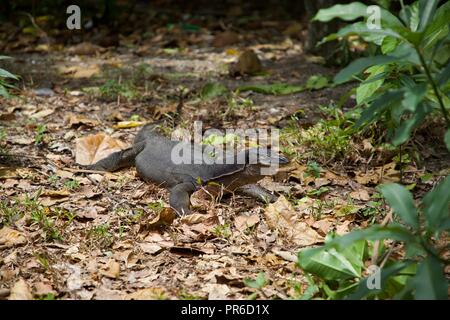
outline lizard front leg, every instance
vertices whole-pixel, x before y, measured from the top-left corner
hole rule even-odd
[[[182,183],[174,186],[170,191],[170,199],[169,197],[170,206],[181,216],[185,215],[190,214],[190,198],[191,194],[196,190],[195,185],[189,182],[185,182],[187,183]]]
[[[115,152],[93,164],[85,166],[86,169],[91,170],[95,170],[112,172],[123,168],[130,167],[134,165],[136,156],[142,151],[145,146],[145,140],[129,148],[116,152]]]
[[[278,197],[273,194],[268,190],[264,188],[257,184],[249,184],[241,187],[236,190],[238,192],[266,202],[274,202],[276,201]]]

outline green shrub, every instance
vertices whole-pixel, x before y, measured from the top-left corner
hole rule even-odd
[[[12,79],[13,80],[19,80],[17,76],[11,73],[4,69],[0,68],[0,96],[7,98],[11,96],[10,95],[8,89],[16,88],[14,87],[16,86],[11,85],[9,81]],[[10,57],[6,56],[0,56],[0,60],[10,59]]]
[[[358,59],[352,62],[335,76],[334,81],[338,84],[357,79],[360,83],[356,91],[357,104],[364,108],[355,126],[362,129],[372,123],[383,123],[388,128],[391,142],[396,146],[403,144],[412,136],[413,131],[430,115],[439,111],[447,126],[445,141],[450,151],[450,118],[449,114],[450,102],[450,63],[450,39],[449,35],[450,1],[438,6],[439,0],[419,0],[410,5],[403,5],[398,17],[386,10],[380,7],[380,25],[375,28],[370,27],[366,21],[360,21],[347,25],[336,33],[326,37],[322,42],[345,38],[356,35],[377,48],[377,55]],[[351,21],[361,18],[372,19],[367,5],[357,2],[345,5],[338,5],[319,11],[314,19],[325,22],[336,18]]]
[[[442,253],[436,239],[450,231],[450,218],[449,214],[450,196],[450,175],[436,187],[425,195],[422,200],[420,206],[416,206],[410,192],[398,184],[387,184],[379,187],[382,194],[394,212],[397,221],[387,226],[375,225],[364,230],[357,230],[343,236],[328,240],[324,246],[316,248],[302,250],[299,254],[299,265],[303,270],[316,276],[319,280],[323,295],[329,298],[337,299],[344,298],[356,299],[369,298],[386,298],[447,299],[448,282],[444,275],[444,263],[440,257]],[[405,257],[400,260],[389,260],[389,251],[382,246],[378,256],[385,256],[384,266],[380,270],[380,288],[371,288],[368,284],[369,278],[364,278],[363,273],[365,262],[369,256],[369,246],[373,241],[391,239],[391,250],[398,241],[405,245]]]

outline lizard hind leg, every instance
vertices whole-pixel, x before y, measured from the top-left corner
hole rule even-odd
[[[191,194],[195,191],[195,187],[191,182],[185,182],[187,183],[182,183],[175,186],[171,188],[170,193],[170,199],[169,197],[170,206],[176,211],[178,215],[183,216],[191,213],[190,208],[190,198]]]
[[[115,152],[93,164],[85,166],[86,169],[112,172],[120,169],[130,167],[134,165],[136,156],[142,151],[145,146],[145,142],[141,142],[136,144],[129,148],[116,152]]]

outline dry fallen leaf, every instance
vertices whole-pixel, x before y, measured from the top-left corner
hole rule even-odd
[[[397,163],[393,162],[380,167],[378,167],[373,170],[369,170],[368,172],[360,172],[356,173],[355,179],[359,184],[366,185],[375,185],[380,183],[397,182],[399,181],[400,171],[395,169]]]
[[[144,253],[155,254],[161,251],[162,249],[162,247],[155,243],[143,242],[145,243],[140,243],[139,245]]]
[[[100,273],[105,276],[109,278],[117,279],[119,277],[120,273],[120,264],[116,261],[114,259],[110,259],[107,264],[106,267],[108,268],[105,270],[101,270]]]
[[[151,228],[159,227],[159,226],[172,224],[172,223],[176,217],[176,213],[173,209],[169,207],[165,207],[157,213],[156,217],[148,223],[147,222],[146,227]]]
[[[105,49],[97,45],[93,44],[89,42],[82,42],[67,49],[68,52],[75,55],[92,55],[105,51]]]
[[[227,285],[223,284],[214,284],[208,283],[203,287],[203,291],[207,293],[208,295],[208,300],[226,300],[228,295],[229,294],[231,290],[230,289]]]
[[[360,189],[355,191],[354,191],[349,194],[349,196],[353,199],[357,200],[368,201],[370,198],[370,196],[366,189]]]
[[[30,138],[18,137],[20,138],[15,138],[13,141],[14,144],[25,145],[29,145],[35,142],[35,139],[31,138]]]
[[[30,115],[31,119],[32,118],[38,119],[43,118],[54,113],[56,111],[53,109],[44,109],[40,111]]]
[[[348,184],[348,177],[342,176],[337,175],[330,171],[326,170],[324,176],[326,179],[330,180],[333,185],[337,185],[344,186]]]
[[[313,182],[315,182],[316,178],[310,174],[308,169],[306,165],[301,165],[295,164],[295,165],[294,169],[289,172],[289,178],[294,178],[294,179],[299,181],[301,185],[308,185]]]
[[[165,293],[164,289],[160,288],[145,288],[147,289],[142,289],[126,295],[124,299],[125,300],[156,300],[164,298],[165,294]]]
[[[369,139],[364,139],[363,142],[363,150],[369,152],[373,152],[374,150],[374,148]]]
[[[180,220],[180,222],[188,225],[192,225],[201,223],[211,218],[211,215],[205,214],[200,214],[195,213],[187,215],[181,217]]]
[[[0,245],[4,245],[7,247],[11,247],[25,244],[27,241],[26,237],[20,232],[16,230],[12,229],[8,227],[3,227],[0,231]]]
[[[24,279],[19,279],[13,286],[10,293],[9,300],[32,300],[33,298],[30,288],[27,283]]]
[[[349,231],[349,226],[351,222],[352,221],[346,220],[341,225],[337,225],[336,228],[336,234],[340,236],[347,234],[350,230]]]
[[[297,255],[287,251],[284,251],[273,248],[272,251],[274,253],[282,258],[287,261],[296,262],[298,261]]]
[[[67,122],[69,127],[73,127],[72,126],[84,124],[85,125],[91,126],[93,127],[98,125],[100,123],[96,120],[90,119],[82,115],[75,114],[71,114],[66,118],[66,122]]]
[[[68,67],[64,67],[64,66],[58,68],[59,73],[60,73],[69,77],[74,78],[89,78],[96,74],[100,73],[100,69],[99,65],[95,64],[90,64],[92,65],[80,65]]]
[[[65,171],[63,170],[57,169],[55,173],[55,175],[56,175],[61,178],[65,178],[72,179],[74,177],[74,173],[69,171]]]
[[[100,133],[99,134],[87,136],[76,140],[76,162],[81,165],[88,165],[96,162],[106,157],[112,153],[119,151],[125,148],[125,144],[104,134]]]
[[[324,219],[316,221],[315,221],[312,226],[320,231],[321,234],[325,236],[331,229],[333,225],[333,221],[329,219]]]
[[[112,126],[116,129],[121,129],[132,128],[142,126],[146,123],[145,122],[139,121],[120,121],[122,122],[118,122],[116,125]]]
[[[18,177],[17,170],[17,168],[11,167],[0,167],[0,179],[10,179]],[[3,187],[5,187],[4,184]]]
[[[34,293],[39,296],[50,294],[55,294],[57,293],[53,290],[52,285],[46,282],[38,282],[34,284]]]
[[[77,218],[88,219],[93,219],[97,218],[99,209],[101,210],[105,209],[95,206],[86,206],[88,207],[79,208],[82,209],[78,211],[77,214]]]
[[[51,190],[45,189],[41,194],[40,196],[46,196],[58,198],[66,197],[71,195],[71,194],[67,189],[55,190]]]
[[[298,221],[300,220],[292,205],[284,196],[280,196],[276,202],[268,205],[265,211],[265,214],[268,226],[273,230],[277,230],[282,237],[289,241],[291,241],[300,246],[308,246],[323,241],[323,237],[321,236],[306,223]]]
[[[236,229],[240,231],[244,231],[248,228],[250,228],[257,224],[260,220],[259,215],[255,214],[248,216],[244,215],[240,215],[235,217],[235,222],[234,222]]]
[[[109,286],[103,285],[94,290],[90,296],[86,291],[82,290],[78,291],[77,294],[81,294],[80,298],[84,300],[92,299],[99,300],[122,300],[124,296],[124,293],[120,290],[113,290],[108,287]]]

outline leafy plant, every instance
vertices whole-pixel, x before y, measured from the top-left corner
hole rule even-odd
[[[307,169],[308,171],[304,173],[304,177],[312,176],[315,178],[320,178],[320,174],[322,170],[320,166],[314,161],[309,161],[307,164]]]
[[[2,68],[0,68],[0,96],[7,98],[10,97],[8,90],[9,89],[15,88],[15,86],[11,85],[9,81],[7,80],[14,80],[16,81],[20,79],[15,75]],[[6,56],[0,56],[0,60],[11,59],[10,57]]]
[[[284,147],[282,151],[289,155],[293,154],[300,159],[315,159],[322,163],[326,163],[330,161],[342,158],[346,155],[352,146],[352,142],[351,137],[354,132],[352,128],[354,123],[350,114],[345,115],[336,111],[336,107],[327,109],[326,113],[331,115],[331,119],[327,120],[323,119],[311,127],[306,130],[298,126],[298,120],[296,117],[291,120],[286,127],[282,130],[280,138]]]
[[[148,203],[148,208],[157,213],[161,212],[164,208],[164,202],[161,200],[156,201],[158,202]]]
[[[113,80],[108,80],[105,84],[99,87],[99,92],[102,97],[108,99],[117,99],[117,97],[123,97],[128,100],[131,100],[137,98],[139,94],[135,86],[132,82],[128,81],[123,83]]]
[[[250,85],[246,85],[240,86],[236,89],[238,92],[251,91],[264,94],[275,95],[286,95],[299,93],[304,91],[308,89],[311,90],[319,90],[333,85],[325,76],[317,75],[312,75],[307,81],[305,85],[296,85],[285,83],[261,84]]]
[[[260,272],[255,280],[248,278],[244,279],[244,284],[249,287],[252,288],[258,289],[262,289],[268,282],[267,280],[264,272]]]
[[[38,124],[36,128],[35,140],[35,144],[37,145],[43,143],[44,141],[45,134],[46,130],[46,126],[42,124]]]
[[[421,202],[420,206],[416,206],[410,192],[403,186],[396,184],[387,184],[379,187],[380,191],[393,210],[398,221],[386,226],[375,225],[364,230],[356,230],[344,236],[328,240],[324,246],[316,248],[302,250],[299,254],[299,265],[303,270],[315,275],[322,280],[321,287],[323,293],[330,298],[348,298],[352,299],[373,298],[397,298],[404,299],[408,298],[425,299],[447,299],[448,282],[444,275],[441,249],[435,240],[450,230],[450,218],[449,214],[450,196],[450,175],[437,186],[425,195]],[[369,285],[374,276],[364,278],[363,269],[370,250],[369,245],[372,241],[389,239],[395,243],[402,242],[405,246],[405,258],[395,261],[389,259],[389,251],[381,250],[384,257],[379,274],[379,288]]]
[[[232,233],[231,232],[231,228],[229,224],[227,223],[226,223],[222,225],[220,224],[218,225],[213,228],[212,232],[216,237],[223,238],[227,238],[231,237]]]
[[[52,175],[50,175],[47,180],[48,180],[48,181],[51,185],[55,186],[60,179],[60,177],[54,174]]]
[[[62,240],[62,236],[56,225],[56,221],[48,215],[50,211],[40,207],[38,210],[32,211],[30,215],[33,222],[39,226],[43,230],[44,234],[44,238],[47,240]]]
[[[64,182],[64,187],[69,190],[75,190],[79,188],[80,184],[80,182],[76,179],[70,179]]]
[[[230,92],[229,91],[227,87],[220,83],[208,83],[203,86],[200,95],[202,99],[207,100],[215,98],[226,95]]]
[[[23,212],[22,212],[15,206],[3,200],[1,201],[0,202],[0,225],[12,225],[17,221],[23,216]]]
[[[104,223],[93,227],[88,230],[87,234],[87,238],[94,244],[96,244],[104,248],[108,247],[112,244],[114,239],[112,234],[110,230],[110,226],[108,223]]]
[[[301,92],[305,90],[305,87],[301,85],[294,85],[282,83],[277,83],[273,84],[265,84],[257,85],[259,84],[251,85],[241,86],[236,89],[241,92],[247,91],[251,91],[259,93],[274,95],[287,95]]]
[[[334,82],[338,84],[357,79],[360,83],[356,92],[357,103],[364,108],[355,126],[360,129],[372,123],[381,122],[387,126],[391,141],[396,147],[409,140],[414,131],[429,115],[440,112],[447,125],[445,141],[450,151],[450,118],[449,114],[450,102],[449,96],[450,90],[450,42],[448,21],[450,16],[450,1],[438,6],[439,0],[420,0],[408,5],[403,4],[398,17],[380,6],[380,24],[372,23],[373,17],[367,5],[358,2],[321,9],[313,19],[325,22],[337,18],[349,21],[364,18],[366,22],[359,21],[349,25],[323,39],[325,42],[357,35],[376,48],[377,55],[358,59],[352,62],[335,76]]]
[[[330,86],[331,85],[328,78],[324,76],[318,75],[313,75],[308,79],[306,84],[306,88],[312,90],[319,90]]]

